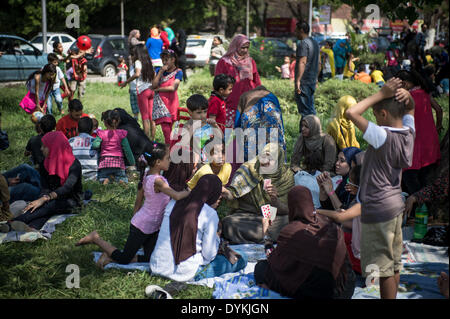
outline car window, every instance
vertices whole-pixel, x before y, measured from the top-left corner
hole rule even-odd
[[[13,39],[14,53],[17,55],[35,55],[35,50],[32,46],[25,42],[21,40],[15,39]]]
[[[118,50],[121,51],[126,50],[125,45],[125,41],[124,41],[121,39],[113,39],[108,41],[114,50]]]
[[[64,43],[68,43],[69,41],[69,43],[73,42],[69,37],[65,36],[61,36],[62,42]]]
[[[0,51],[5,53],[6,54],[14,54],[13,50],[13,46],[12,39],[8,38],[0,38]]]
[[[40,43],[38,44],[42,44],[42,36],[38,36],[34,38],[31,42],[31,43],[35,44]]]
[[[206,45],[206,40],[194,39],[191,39],[187,40],[187,47],[204,47],[205,43]]]
[[[60,42],[59,37],[57,36],[53,36],[49,39],[51,40],[49,41],[51,45],[53,42]]]

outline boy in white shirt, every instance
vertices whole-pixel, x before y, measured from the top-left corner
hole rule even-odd
[[[63,84],[65,93],[69,95],[69,90],[66,82],[64,78],[64,74],[58,66],[59,60],[55,53],[49,53],[47,57],[48,62],[56,66],[56,76],[53,87],[50,92],[48,98],[47,102],[48,114],[52,114],[52,98],[53,96],[60,112],[62,112],[63,101],[60,90],[61,81]]]

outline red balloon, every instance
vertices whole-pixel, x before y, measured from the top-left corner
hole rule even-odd
[[[77,42],[77,47],[81,50],[85,50],[83,51],[90,49],[92,44],[91,40],[88,36],[84,35],[78,37]]]

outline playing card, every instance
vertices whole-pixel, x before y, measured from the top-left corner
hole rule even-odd
[[[271,179],[264,179],[264,183],[263,188],[266,189],[267,189],[268,186],[271,186]]]
[[[269,204],[261,206],[261,210],[264,218],[270,218],[270,212],[271,214],[270,209],[271,205]]]
[[[274,221],[275,218],[277,213],[277,208],[272,206],[270,206],[270,220],[273,221]]]

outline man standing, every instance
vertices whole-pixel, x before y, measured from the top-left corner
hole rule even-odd
[[[297,22],[295,33],[300,42],[297,48],[296,57],[295,80],[295,97],[297,104],[298,110],[302,117],[311,114],[316,114],[316,111],[314,107],[314,94],[319,72],[319,45],[315,40],[308,36],[310,28],[307,22]]]

